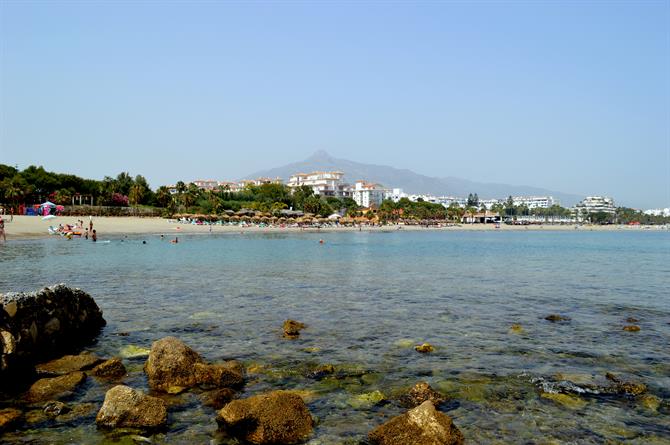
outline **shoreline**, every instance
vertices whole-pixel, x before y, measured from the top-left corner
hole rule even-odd
[[[165,218],[153,217],[97,217],[93,218],[94,227],[98,233],[99,238],[103,239],[111,235],[161,235],[173,236],[199,234],[254,233],[300,233],[355,232],[359,231],[372,232],[423,231],[493,231],[497,232],[526,231],[593,231],[610,232],[651,231],[668,231],[668,226],[581,225],[576,228],[575,224],[563,225],[501,225],[499,229],[492,224],[463,224],[439,227],[428,227],[408,225],[350,227],[310,227],[306,228],[269,226],[261,227],[254,225],[244,227],[229,225],[197,225],[172,222]],[[58,224],[73,223],[78,219],[83,219],[86,226],[88,220],[84,217],[60,217],[56,219],[45,221],[35,216],[14,216],[13,221],[5,220],[5,231],[8,241],[15,240],[38,239],[54,237],[48,233],[48,226]]]

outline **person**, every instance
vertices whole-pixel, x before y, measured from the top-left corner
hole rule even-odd
[[[178,237],[174,237],[176,238],[170,242],[173,243],[175,244],[178,243]]]
[[[85,239],[88,240],[89,234],[88,229],[89,228],[85,229],[84,234]]]
[[[93,231],[93,227],[92,216],[89,216],[89,231]]]
[[[147,244],[146,240],[144,240],[143,239],[142,244]]]
[[[5,226],[5,222],[1,214],[0,216],[0,235],[2,236],[3,240],[3,242],[6,242]]]
[[[95,242],[97,241],[97,234],[95,229],[93,229],[92,232],[92,241]]]

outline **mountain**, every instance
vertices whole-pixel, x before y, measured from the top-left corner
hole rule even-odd
[[[338,170],[345,173],[345,181],[351,183],[361,179],[382,184],[390,188],[401,188],[407,193],[418,193],[463,197],[467,197],[469,193],[477,193],[481,199],[496,198],[505,198],[509,196],[549,195],[559,200],[562,206],[571,206],[582,200],[580,196],[531,186],[488,183],[483,183],[455,177],[436,178],[418,174],[407,169],[399,169],[387,166],[360,163],[343,159],[334,158],[324,151],[317,151],[307,159],[279,167],[257,172],[245,177],[249,179],[261,177],[279,177],[287,181],[291,175],[299,172],[304,173],[321,170]]]

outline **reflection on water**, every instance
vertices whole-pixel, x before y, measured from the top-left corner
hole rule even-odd
[[[668,443],[670,364],[670,299],[667,291],[670,273],[670,233],[522,233],[417,232],[413,233],[341,233],[203,236],[183,237],[177,246],[153,237],[116,239],[107,244],[55,239],[7,243],[0,251],[0,291],[31,290],[61,281],[92,293],[109,323],[92,350],[102,356],[119,355],[129,345],[148,348],[152,341],[167,335],[176,335],[212,361],[236,357],[252,367],[245,395],[278,388],[296,388],[311,391],[309,407],[318,420],[313,444],[358,443],[371,428],[403,411],[395,403],[375,403],[378,390],[388,399],[422,378],[452,398],[444,407],[471,443]],[[608,371],[647,383],[652,394],[663,400],[657,410],[648,409],[638,398],[587,394],[572,407],[540,396],[540,391],[559,373],[577,378],[601,378]],[[172,399],[170,430],[153,438],[155,443],[230,443],[216,431],[213,411],[201,406],[197,394],[189,393]],[[93,444],[116,440],[95,430],[94,411],[88,418],[66,425],[43,425],[2,438],[10,443],[79,441]],[[281,323],[289,317],[309,324],[299,340],[281,339]],[[141,358],[127,358],[130,386],[146,389]],[[306,377],[312,367],[326,363],[336,364],[342,375],[317,381]],[[82,401],[100,403],[107,388],[92,381],[86,388]],[[411,347],[426,340],[437,347],[433,354],[419,355]],[[622,332],[627,317],[639,318],[640,333]],[[570,316],[571,322],[551,323],[543,319],[550,312]]]

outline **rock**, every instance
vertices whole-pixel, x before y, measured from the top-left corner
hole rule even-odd
[[[623,327],[623,330],[629,332],[636,332],[640,331],[640,327],[636,325],[627,325]]]
[[[125,376],[127,372],[125,367],[122,362],[120,358],[113,358],[99,364],[92,370],[92,374],[97,377],[110,379],[119,378]]]
[[[77,387],[84,382],[87,374],[77,371],[66,375],[50,378],[44,378],[37,381],[30,387],[26,395],[26,400],[30,402],[37,402],[66,397],[72,394]]]
[[[464,438],[449,416],[436,410],[431,401],[425,401],[421,405],[406,412],[377,427],[367,435],[370,445],[464,445]]]
[[[66,355],[58,359],[53,360],[46,363],[38,364],[35,369],[39,374],[56,375],[64,375],[76,371],[82,371],[87,370],[102,362],[103,360],[93,354],[87,353],[83,353],[78,355]]]
[[[268,393],[232,401],[218,412],[217,421],[221,427],[230,433],[256,445],[275,444],[294,444],[304,441],[312,432],[313,419],[301,397],[286,391],[273,391]]]
[[[524,332],[522,325],[518,324],[513,324],[510,328],[510,333],[516,334],[520,334]]]
[[[291,338],[296,338],[300,335],[300,331],[306,327],[306,325],[300,322],[293,320],[289,319],[283,322],[283,327],[284,337]]]
[[[12,293],[0,294],[0,373],[16,373],[20,378],[24,368],[40,360],[48,359],[59,353],[65,352],[85,343],[98,334],[100,330],[105,324],[101,311],[90,295],[78,289],[59,284],[36,292],[26,293]],[[0,376],[0,382],[13,380]]]
[[[71,410],[66,404],[60,401],[49,401],[44,404],[43,410],[44,414],[50,418],[54,418],[62,414],[66,413]]]
[[[217,389],[204,393],[202,397],[204,405],[219,410],[229,402],[235,398],[235,391],[229,388],[220,388],[222,389]]]
[[[545,320],[552,322],[556,322],[569,321],[572,319],[570,317],[558,315],[559,314],[551,314],[547,316],[546,315]]]
[[[434,351],[434,348],[431,344],[427,343],[423,343],[423,344],[415,346],[415,348],[414,348],[417,352],[424,353],[429,353]]]
[[[435,390],[426,382],[419,382],[405,394],[399,397],[399,401],[402,406],[406,408],[413,408],[418,406],[428,400],[432,402],[436,406],[446,401],[447,398]]]
[[[316,380],[320,380],[326,377],[335,373],[335,369],[334,365],[330,364],[323,365],[319,365],[312,371],[307,374],[307,377]]]
[[[5,409],[0,409],[0,433],[7,431],[11,429],[17,425],[23,415],[22,411],[12,408],[7,408]]]
[[[349,399],[347,402],[349,405],[356,409],[368,409],[377,404],[387,399],[381,391],[376,390],[374,391],[357,395]]]
[[[244,380],[242,367],[236,361],[231,361],[221,364],[210,365],[205,363],[199,354],[179,340],[173,337],[166,337],[153,343],[149,357],[145,364],[144,369],[148,377],[150,387],[155,390],[175,394],[195,386],[218,387],[236,387],[242,385]]]
[[[650,394],[646,394],[639,397],[639,402],[642,406],[648,410],[653,412],[657,412],[660,407],[662,400],[658,397]]]
[[[608,372],[605,377],[613,383],[614,392],[621,394],[636,396],[645,393],[647,389],[646,385],[642,383],[634,382],[623,381],[613,374]]]
[[[587,405],[587,402],[580,398],[576,396],[567,394],[557,393],[542,393],[541,397],[552,401],[564,407],[574,410],[578,410],[582,408]]]
[[[107,392],[102,406],[96,417],[96,422],[100,427],[115,428],[126,428],[155,429],[163,427],[167,424],[167,410],[166,403],[159,398],[148,396],[141,392],[124,385],[117,385]]]
[[[127,345],[123,347],[119,352],[120,358],[130,359],[146,357],[150,355],[150,349],[137,346],[133,345]]]

